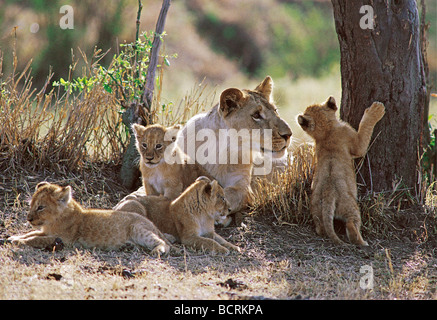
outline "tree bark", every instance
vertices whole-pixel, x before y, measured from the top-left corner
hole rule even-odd
[[[147,72],[146,78],[146,82],[142,100],[149,114],[151,113],[151,108],[153,97],[154,88],[155,80],[155,75],[156,69],[158,62],[158,58],[161,45],[162,42],[161,37],[164,31],[164,27],[166,19],[167,13],[171,4],[171,0],[164,0],[158,19],[155,30],[154,38],[150,55],[150,60]]]
[[[418,181],[418,163],[423,150],[424,136],[429,133],[426,127],[428,115],[426,77],[424,70],[425,57],[422,52],[420,34],[420,20],[415,0],[376,0],[364,1],[332,0],[336,30],[340,46],[341,58],[341,74],[342,92],[340,117],[357,129],[364,110],[375,101],[383,102],[387,110],[384,118],[376,125],[373,136],[373,142],[357,176],[357,183],[365,185],[366,191],[375,192],[393,190],[393,184],[402,180],[402,187],[412,189],[413,193]],[[360,21],[365,15],[359,11],[366,1],[374,11],[373,29],[361,28]]]

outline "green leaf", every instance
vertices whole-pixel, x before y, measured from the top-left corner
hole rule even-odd
[[[104,84],[103,86],[106,92],[107,90],[108,93],[112,93],[113,91],[112,92],[112,87],[107,84]]]

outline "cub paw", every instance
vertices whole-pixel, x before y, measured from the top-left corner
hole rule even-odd
[[[169,253],[170,247],[166,244],[159,244],[151,251],[151,255],[157,257],[164,256]]]
[[[383,103],[379,102],[374,102],[371,106],[365,110],[365,115],[369,117],[369,116],[372,117],[373,120],[377,122],[380,120],[381,120],[385,113],[385,107]]]
[[[231,249],[236,251],[240,253],[242,252],[242,249],[240,247],[233,245],[231,245],[230,248]]]
[[[5,240],[7,244],[8,243],[11,243],[15,245],[21,244],[22,243],[21,238],[20,236],[11,236]]]
[[[220,245],[216,245],[218,246],[214,246],[214,247],[210,252],[211,255],[227,255],[231,252],[228,249]]]

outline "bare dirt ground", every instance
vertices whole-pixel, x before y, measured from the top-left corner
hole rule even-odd
[[[184,247],[182,255],[157,258],[151,257],[146,250],[135,247],[128,247],[122,250],[109,252],[68,247],[54,252],[15,246],[5,242],[0,245],[0,299],[187,299],[253,300],[278,299],[437,299],[437,239],[435,225],[426,223],[432,217],[424,213],[413,215],[406,212],[399,214],[393,222],[394,232],[378,235],[363,227],[363,235],[371,247],[363,249],[350,245],[339,246],[317,236],[311,224],[280,224],[274,215],[258,213],[246,215],[241,225],[218,229],[218,233],[242,248],[242,253],[232,253],[227,256],[213,256]],[[38,181],[46,179],[58,183],[71,184],[76,191],[75,197],[86,206],[112,207],[126,192],[105,176],[95,185],[81,183],[81,178],[71,177],[62,181],[54,177],[37,177],[25,183],[18,178],[14,179],[15,186],[3,177],[2,191],[4,200],[0,211],[0,238],[4,239],[14,234],[27,232],[31,227],[26,223],[27,205],[26,201]],[[345,233],[339,224],[338,233]]]

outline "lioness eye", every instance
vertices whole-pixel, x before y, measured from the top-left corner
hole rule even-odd
[[[160,150],[162,148],[162,144],[156,144],[155,148],[157,149],[155,150]]]
[[[260,113],[261,112],[254,112],[256,113],[252,114],[252,118],[255,120],[259,120],[263,118],[262,117]]]
[[[147,149],[147,143],[142,143],[143,148]]]
[[[44,209],[45,207],[41,205],[39,207],[38,205],[37,211],[40,211]]]

